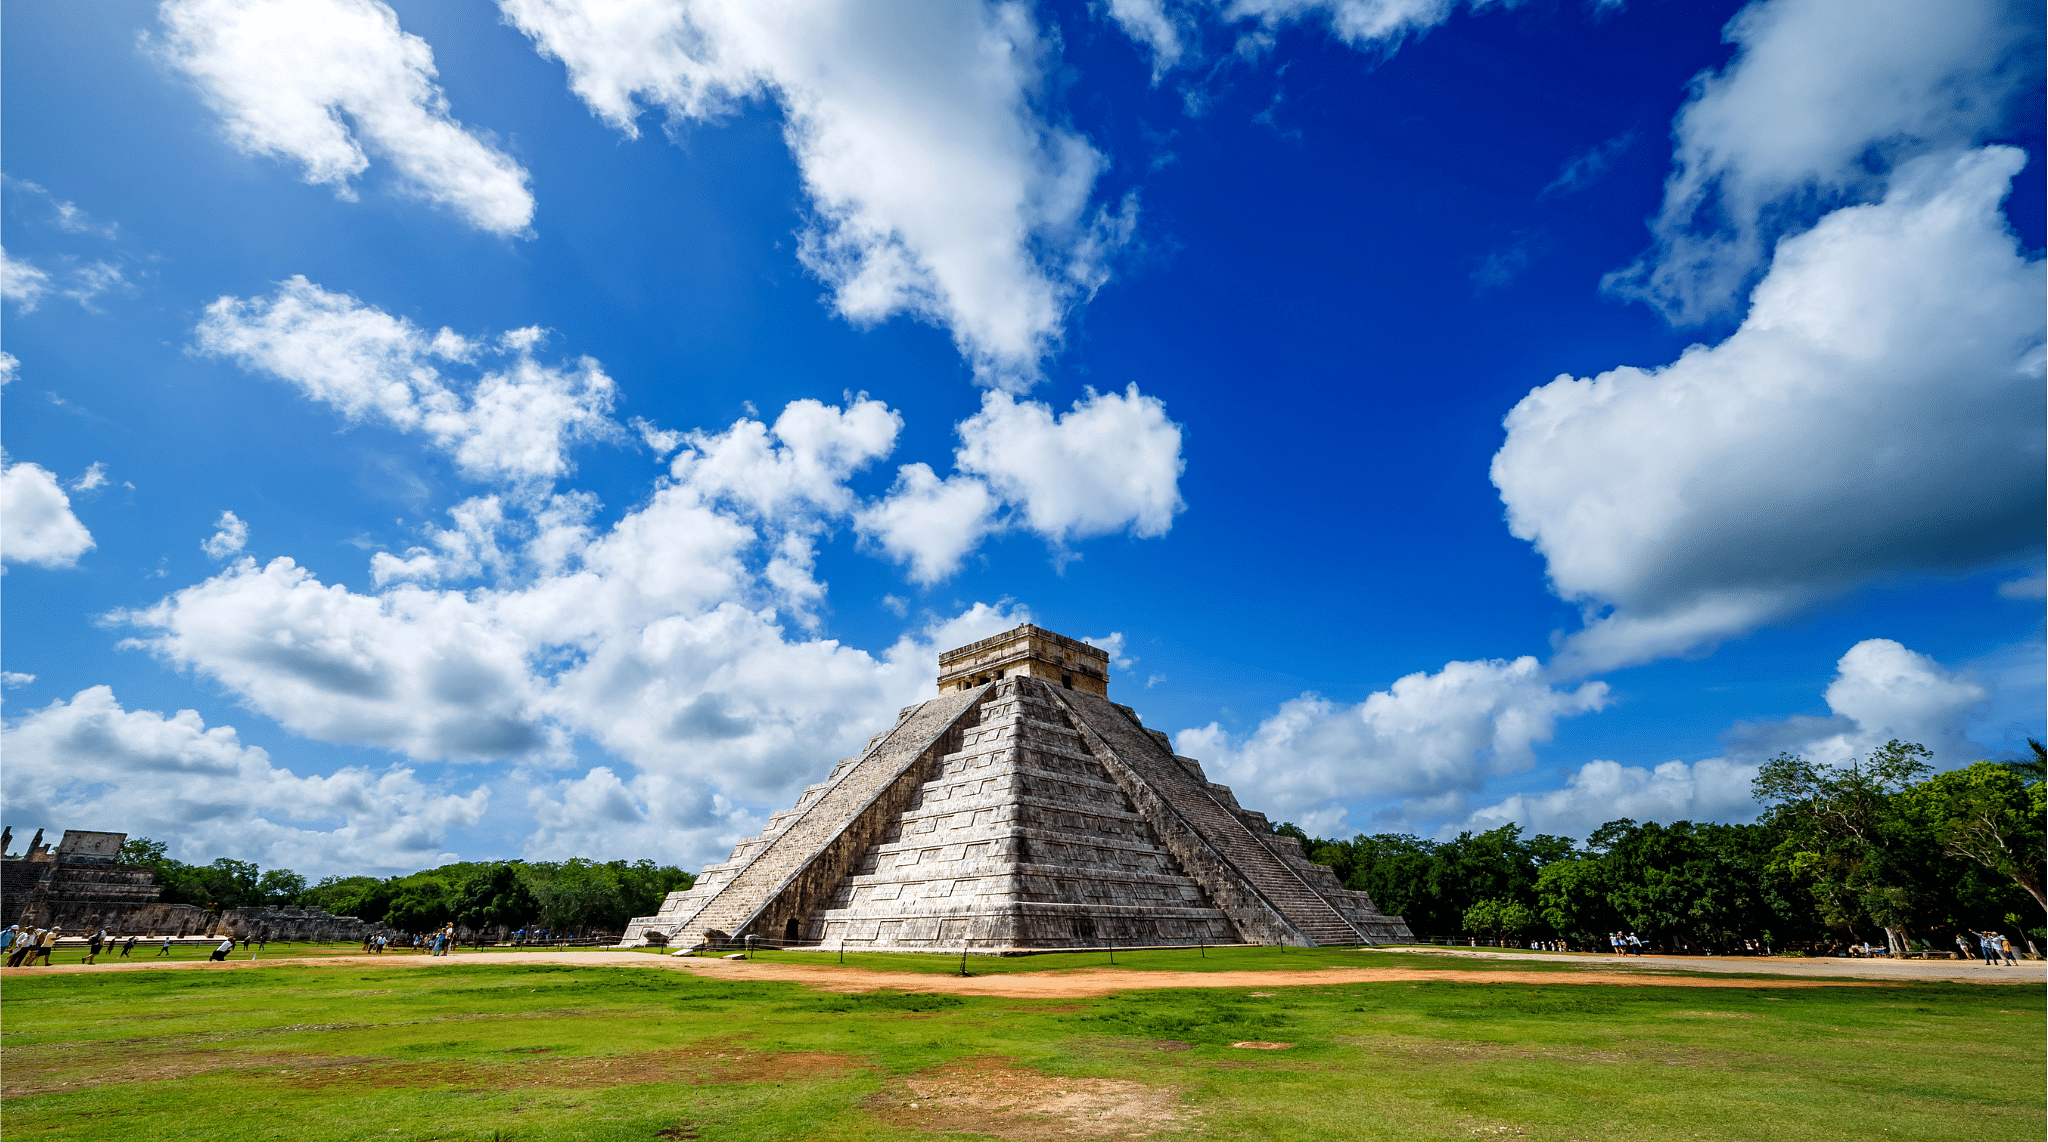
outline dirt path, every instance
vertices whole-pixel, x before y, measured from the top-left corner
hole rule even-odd
[[[1247,988],[1387,982],[1486,982],[1558,986],[1583,985],[1766,989],[1830,986],[1871,986],[1952,978],[1968,982],[2041,982],[2041,964],[2019,969],[1979,969],[1953,961],[1947,974],[1897,974],[1855,982],[1810,977],[1822,974],[1838,977],[1874,965],[1821,961],[1721,960],[1705,971],[1771,973],[1778,979],[1738,979],[1671,972],[1700,970],[1693,961],[1652,960],[1639,967],[1615,957],[1587,957],[1587,970],[1543,971],[1338,967],[1293,971],[1170,972],[1101,968],[959,977],[831,966],[673,957],[601,950],[500,952],[437,958],[411,954],[244,957],[221,962],[69,964],[0,970],[0,978],[11,979],[27,975],[162,970],[233,970],[281,965],[396,968],[476,964],[620,966],[683,971],[716,978],[797,982],[822,990],[852,992],[891,989],[1014,998],[1092,998],[1126,990],[1177,988]],[[1543,959],[1500,952],[1478,953],[1491,959]]]

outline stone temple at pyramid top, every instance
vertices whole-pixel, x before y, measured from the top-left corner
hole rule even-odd
[[[1004,633],[940,654],[938,685],[940,691],[966,690],[1008,677],[1031,677],[1101,697],[1107,697],[1109,653],[1088,644],[1026,623]]]
[[[790,808],[772,815],[762,833],[739,842],[726,862],[707,867],[690,890],[670,894],[656,914],[633,919],[622,943],[719,948],[746,938],[782,946],[1001,953],[1068,948],[1254,943],[1308,946],[1412,940],[1406,924],[1307,859],[1297,839],[1276,834],[1265,815],[1241,807],[1229,787],[1208,780],[1197,760],[1175,754],[1167,735],[1144,727],[1136,711],[1107,699],[1109,655],[1083,642],[1029,625],[941,654],[937,697],[905,709],[857,755],[839,761]]]

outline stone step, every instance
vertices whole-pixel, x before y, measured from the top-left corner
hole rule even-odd
[[[962,695],[949,695],[918,706],[890,730],[876,736],[860,759],[843,769],[827,788],[796,810],[792,819],[676,934],[684,946],[701,941],[709,930],[733,933],[753,918],[791,878],[808,866],[818,853],[850,825],[853,819],[921,753],[925,743],[946,729],[963,711]]]
[[[1083,694],[1057,696],[1085,718],[1090,726],[1142,780],[1146,781],[1296,929],[1316,943],[1350,943],[1363,939],[1348,921],[1298,876],[1271,848],[1254,836],[1237,815],[1218,803],[1206,784],[1198,781],[1147,731],[1123,709],[1103,699]]]

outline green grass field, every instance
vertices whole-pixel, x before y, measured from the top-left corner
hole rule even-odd
[[[1760,989],[1499,984],[1466,981],[1133,991],[1102,999],[1050,1001],[919,994],[916,974],[904,975],[905,990],[851,995],[636,967],[519,966],[472,955],[404,968],[337,965],[9,977],[0,996],[0,1111],[9,1138],[541,1140],[557,1139],[1202,1138],[1228,1139],[1471,1138],[1740,1140],[2038,1138],[2044,1134],[2042,996],[2039,987],[1972,985]],[[1306,967],[1345,955],[1255,950],[1195,959],[1222,967]],[[974,972],[1107,966],[1093,954],[968,963]],[[1118,966],[1188,968],[1177,953],[1133,953]],[[932,958],[859,955],[848,966],[903,960],[924,971],[958,970]],[[1280,1051],[1231,1047],[1240,1041],[1292,1043]]]

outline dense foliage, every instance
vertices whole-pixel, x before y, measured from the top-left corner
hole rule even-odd
[[[1728,948],[1749,940],[1781,947],[1798,943],[1948,941],[1959,931],[1992,929],[2043,939],[2044,817],[2043,747],[2026,763],[1984,763],[1930,776],[1926,749],[1895,741],[1845,766],[1825,766],[1784,754],[1762,767],[1754,788],[1766,811],[1751,825],[1610,821],[1581,843],[1550,835],[1524,836],[1517,825],[1436,842],[1409,835],[1360,835],[1347,841],[1304,837],[1305,852],[1426,938],[1566,939],[1578,945],[1603,946],[1608,932],[1632,931],[1657,947]],[[1300,830],[1285,824],[1276,830],[1302,837]]]
[[[633,916],[654,913],[667,893],[689,887],[695,877],[673,866],[657,866],[650,860],[598,862],[580,858],[557,862],[459,862],[398,877],[331,876],[310,887],[302,875],[285,869],[262,871],[254,864],[222,857],[207,865],[187,865],[167,857],[165,844],[140,837],[123,845],[122,863],[153,868],[166,901],[217,909],[269,905],[305,905],[388,924],[404,932],[426,932],[452,921],[474,930],[544,927],[556,932],[620,931]]]

